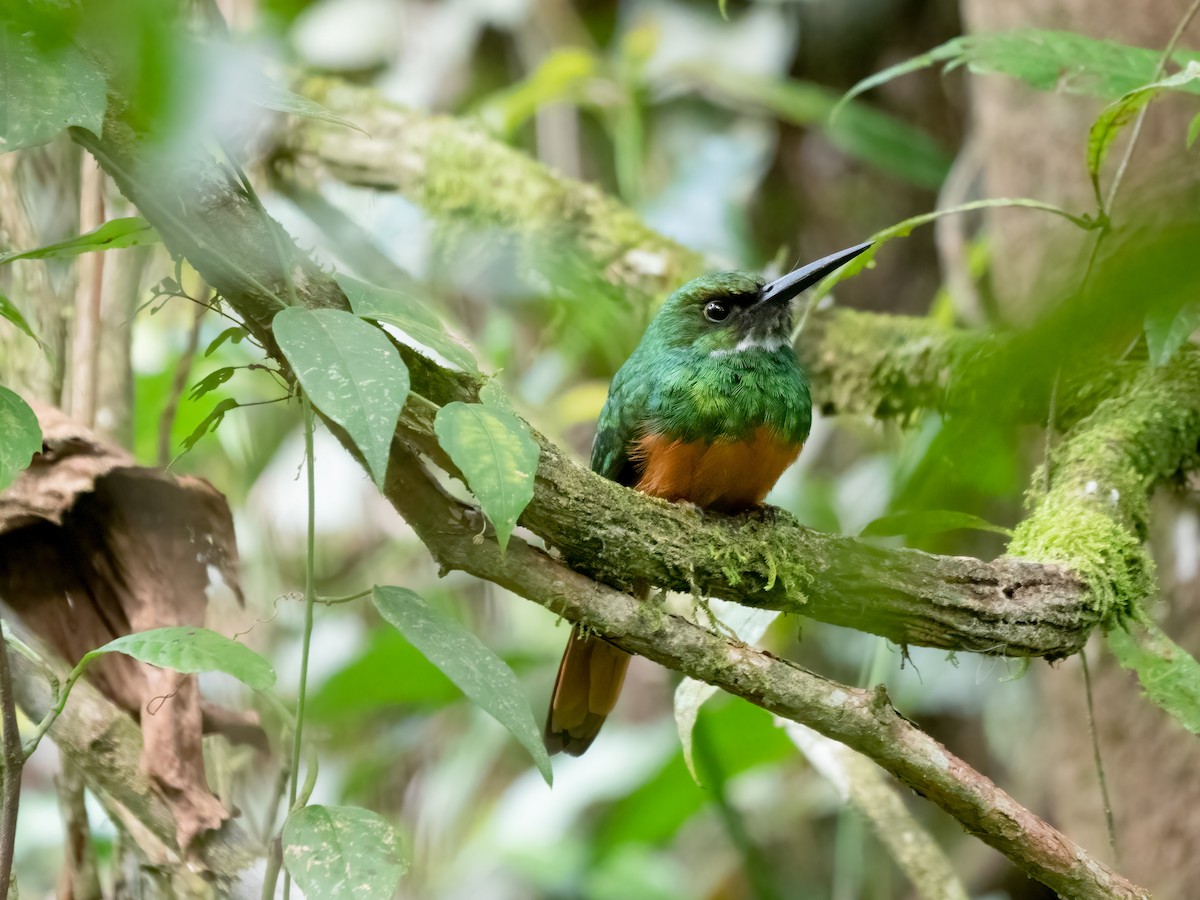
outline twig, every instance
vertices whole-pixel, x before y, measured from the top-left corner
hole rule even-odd
[[[73,336],[72,334],[70,412],[75,420],[88,427],[94,427],[98,395],[100,347],[102,338],[101,306],[103,294],[104,253],[82,254],[76,261],[78,274]],[[100,226],[104,221],[104,172],[94,160],[84,156],[82,160],[80,219],[80,232],[87,232]]]
[[[171,461],[171,437],[181,396],[186,388],[198,347],[200,332],[204,313],[211,307],[203,302],[198,302],[195,308],[193,320],[185,348],[178,361],[173,377],[171,388],[159,422],[157,458],[159,466],[167,466]],[[207,294],[207,287],[201,292]]]
[[[1115,865],[1121,865],[1121,859],[1118,849],[1113,811],[1104,768],[1101,756],[1101,749],[1097,731],[1093,699],[1093,691],[1086,651],[1082,651],[1078,654],[1080,659],[1084,678],[1089,733],[1096,769],[1110,847]]]
[[[26,756],[23,750],[17,722],[15,697],[6,641],[0,634],[0,725],[3,731],[3,755],[2,784],[0,788],[0,890],[7,896],[11,879],[18,811],[21,791],[21,777]]]

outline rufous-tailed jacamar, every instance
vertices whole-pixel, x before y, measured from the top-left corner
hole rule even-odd
[[[870,246],[864,243],[811,263],[769,283],[751,273],[727,272],[698,277],[675,292],[657,313],[634,352],[616,374],[600,416],[591,455],[591,469],[606,477],[656,497],[728,513],[758,506],[786,468],[797,458],[811,428],[812,408],[809,383],[792,347],[793,298]],[[549,751],[580,755],[589,747],[617,700],[631,656],[626,651],[576,625],[562,657],[547,719],[545,741]]]

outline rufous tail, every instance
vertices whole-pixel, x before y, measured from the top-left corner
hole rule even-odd
[[[574,625],[560,664],[545,727],[544,742],[549,753],[565,752],[573,756],[582,755],[592,743],[619,696],[631,658],[630,654],[598,636],[582,631],[579,625]]]

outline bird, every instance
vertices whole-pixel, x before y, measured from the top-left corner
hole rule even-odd
[[[600,475],[651,496],[730,514],[756,508],[799,454],[812,428],[811,387],[792,345],[793,301],[804,291],[869,248],[868,241],[819,259],[768,283],[756,274],[735,271],[703,275],[677,289],[654,316],[637,347],[616,373],[598,421],[589,464]],[[621,690],[632,654],[576,623],[560,662],[544,732],[546,750],[580,756],[591,746]],[[633,591],[642,601],[649,597],[648,585]]]

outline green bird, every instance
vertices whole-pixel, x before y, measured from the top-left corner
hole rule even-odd
[[[869,242],[835,253],[768,283],[756,275],[742,272],[713,273],[688,282],[668,299],[652,321],[636,349],[615,376],[600,417],[591,456],[591,468],[603,476],[656,497],[728,513],[757,506],[798,455],[809,434],[812,418],[811,387],[792,347],[793,298],[871,246]],[[575,625],[558,670],[545,730],[545,743],[550,753],[582,754],[591,744],[617,700],[631,656],[626,651]]]

